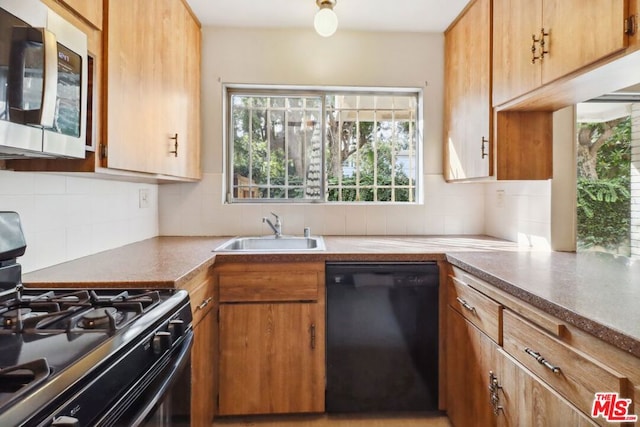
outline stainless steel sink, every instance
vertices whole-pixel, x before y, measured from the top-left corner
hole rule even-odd
[[[249,252],[285,252],[316,251],[324,251],[325,247],[323,238],[319,236],[306,237],[298,236],[283,236],[276,238],[273,236],[262,236],[258,237],[236,237],[226,242],[215,249],[216,252],[225,251],[238,252],[242,251]]]

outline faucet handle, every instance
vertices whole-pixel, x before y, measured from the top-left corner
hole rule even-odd
[[[277,224],[281,224],[280,218],[281,217],[273,212],[270,213],[275,217],[276,223]]]

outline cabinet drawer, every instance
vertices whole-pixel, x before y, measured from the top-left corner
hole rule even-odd
[[[190,298],[193,321],[194,328],[199,322],[214,306],[214,295],[215,289],[213,277],[208,276],[202,283],[198,285],[192,290],[190,290]]]
[[[627,379],[622,375],[604,366],[570,346],[553,337],[512,312],[505,310],[503,314],[503,346],[505,350],[571,402],[583,412],[590,414],[594,398],[595,392],[617,392],[622,396],[627,396]]]
[[[498,303],[471,287],[455,277],[450,276],[448,294],[448,304],[460,313],[467,319],[486,334],[497,343],[500,344],[502,339],[501,321],[502,313],[502,306]]]
[[[281,301],[316,301],[318,297],[318,286],[320,279],[317,272],[311,271],[249,271],[245,272],[219,272],[219,281],[220,302],[258,302]]]

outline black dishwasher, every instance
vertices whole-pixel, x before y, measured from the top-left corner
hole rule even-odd
[[[328,413],[361,413],[438,411],[438,296],[439,280],[438,267],[435,262],[403,263],[373,263],[327,262],[326,267],[327,301],[327,323],[326,342],[327,372],[326,409]]]

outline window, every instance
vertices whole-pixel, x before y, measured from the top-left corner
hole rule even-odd
[[[637,129],[640,122],[640,104],[634,93],[627,102],[590,102],[577,105],[578,123],[577,146],[577,251],[601,251],[625,256],[640,257],[640,181],[638,172],[640,168],[640,134]]]
[[[416,202],[420,162],[418,117],[419,91],[369,91],[269,90],[263,88],[227,87],[229,184],[227,200],[234,202]]]

